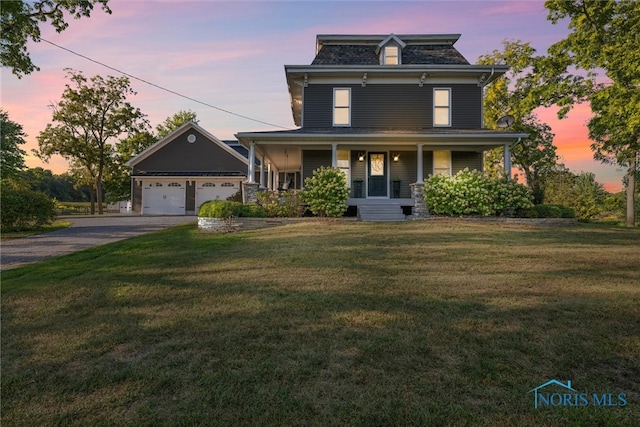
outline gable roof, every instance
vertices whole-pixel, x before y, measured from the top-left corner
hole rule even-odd
[[[376,48],[376,53],[379,53],[381,49],[392,41],[396,43],[402,50],[406,45],[406,43],[399,38],[394,34],[392,33],[384,39],[384,40],[380,42]]]
[[[126,166],[132,167],[151,156],[160,150],[181,135],[190,130],[195,130],[202,134],[209,140],[230,154],[246,164],[248,164],[248,159],[237,151],[201,127],[196,123],[191,121],[184,124],[172,132],[125,163]]]

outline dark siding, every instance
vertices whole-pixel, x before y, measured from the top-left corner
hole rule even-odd
[[[401,181],[400,194],[400,198],[411,198],[410,184],[415,183],[417,174],[417,152],[413,151],[398,151],[400,155],[398,162],[394,162],[390,156],[390,177],[392,181],[398,179]],[[395,151],[393,151],[389,154],[392,155]]]
[[[313,176],[313,171],[318,168],[322,166],[329,167],[332,165],[332,154],[331,150],[303,150],[302,156],[303,160],[302,170],[303,176],[303,182],[309,177]]]
[[[193,171],[222,171],[247,173],[247,165],[195,130],[190,129],[145,159],[135,165],[134,174],[141,171],[174,171],[178,172]],[[196,135],[196,140],[193,144],[188,142],[187,137],[190,133]]]
[[[451,85],[452,91],[452,128],[465,129],[479,129],[481,126],[481,119],[482,89],[476,85],[467,85],[459,84],[457,85]]]
[[[364,183],[366,180],[366,160],[362,162],[358,160],[358,153],[367,153],[363,150],[352,150],[351,153],[351,178],[352,182],[349,185],[351,189],[351,197],[358,197],[356,193],[356,186],[359,186],[360,191],[359,196],[360,197],[364,197],[365,195],[364,191],[365,187]]]
[[[470,152],[452,151],[451,155],[452,163],[452,174],[454,175],[460,171],[466,168],[470,170],[474,170],[483,171],[483,152]]]
[[[337,87],[346,87],[351,88],[352,109],[351,114],[351,127],[374,128],[425,128],[432,127],[433,101],[433,87],[450,87],[452,91],[452,127],[463,129],[481,128],[481,88],[471,84],[437,85],[416,85],[370,84],[364,87],[360,85],[317,84],[311,85],[304,89],[303,128],[321,128],[332,127],[333,89]]]
[[[377,128],[404,128],[425,127],[431,114],[431,107],[430,103],[431,93],[427,94],[424,87],[420,88],[416,85],[370,85],[363,87],[359,85],[352,88],[352,127]]]
[[[427,151],[423,152],[423,178],[427,179],[429,175],[433,174],[433,152],[431,151]]]
[[[310,85],[304,89],[303,120],[304,120],[303,127],[319,128],[326,127],[331,127],[333,124],[333,87],[347,87],[338,85]]]
[[[195,206],[196,188],[195,181],[186,181],[185,186],[186,184],[186,207],[185,209],[187,214],[198,214],[195,211]]]
[[[358,153],[365,153],[365,157],[367,153],[363,150],[355,151],[351,151],[351,176],[352,180],[360,180],[364,181],[366,178],[366,156],[364,161],[358,161]]]

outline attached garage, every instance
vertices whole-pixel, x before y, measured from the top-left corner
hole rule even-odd
[[[184,215],[186,211],[186,186],[182,182],[159,181],[150,181],[144,183],[142,190],[142,214],[149,215]]]
[[[225,199],[241,190],[241,183],[247,179],[248,159],[228,144],[221,141],[193,122],[188,122],[126,163],[132,168],[132,212],[143,215],[196,215],[200,205],[209,200]]]
[[[195,205],[197,210],[200,206],[203,203],[210,200],[224,200],[238,192],[240,190],[241,180],[227,180],[217,180],[197,181],[196,184]]]

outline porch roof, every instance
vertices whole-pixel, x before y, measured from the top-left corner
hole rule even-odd
[[[424,150],[483,151],[507,144],[515,143],[519,138],[527,138],[529,134],[488,129],[415,128],[410,129],[334,127],[332,128],[302,128],[294,130],[256,132],[242,132],[235,135],[241,144],[249,148],[252,142],[256,144],[256,154],[264,156],[280,169],[296,170],[300,168],[301,152],[303,148],[324,148],[335,143],[344,148],[357,148],[367,146],[376,146],[378,150],[386,146],[390,150],[415,150],[418,144],[424,144]]]

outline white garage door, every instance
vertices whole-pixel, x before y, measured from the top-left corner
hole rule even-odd
[[[198,182],[196,185],[196,212],[202,203],[211,200],[224,200],[233,195],[240,189],[240,181],[217,180],[217,181]]]
[[[184,183],[176,182],[149,182],[144,184],[142,195],[143,208],[142,213],[146,215],[184,215],[185,213],[186,188]]]

